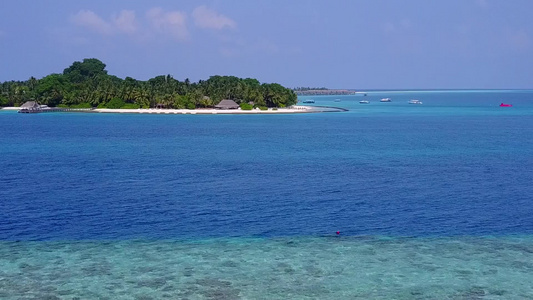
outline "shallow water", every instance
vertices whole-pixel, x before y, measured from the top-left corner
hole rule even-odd
[[[62,242],[4,242],[0,244],[0,297],[10,299],[26,298],[51,299],[55,297],[70,299],[190,299],[501,299],[528,299],[533,293],[533,240],[529,238],[409,238],[333,237],[313,238],[237,239],[225,239],[186,241],[124,241]]]
[[[532,299],[533,172],[533,91],[498,91],[382,92],[368,93],[369,105],[358,104],[363,95],[314,97],[315,105],[345,107],[349,112],[284,115],[232,116],[142,115],[54,113],[29,115],[0,111],[0,298],[15,299],[97,299],[158,299],[163,298],[200,299]],[[409,99],[420,99],[424,105],[407,105]],[[500,101],[514,104],[511,108],[498,108]],[[379,103],[383,97],[392,97],[393,103]]]

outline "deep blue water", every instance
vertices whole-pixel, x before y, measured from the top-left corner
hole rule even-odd
[[[270,237],[330,235],[339,229],[343,235],[404,236],[444,236],[533,235],[533,91],[429,91],[423,92],[379,92],[349,96],[313,97],[316,105],[347,107],[350,112],[283,115],[159,115],[60,113],[27,115],[0,111],[1,140],[0,145],[0,240],[77,240],[146,238],[151,239],[190,239],[216,237]],[[408,105],[407,101],[414,98],[424,101],[424,105]],[[386,96],[393,98],[392,103],[379,103],[379,99]],[[499,102],[511,102],[512,108],[499,108]],[[372,101],[367,106],[358,103],[363,97]]]
[[[383,91],[349,96],[313,97],[315,105],[345,107],[349,112],[282,115],[151,115],[70,113],[20,114],[0,110],[0,299],[512,299],[533,299],[533,91]],[[407,105],[409,99],[420,99],[424,105]],[[513,103],[511,108],[498,108],[500,102]],[[393,103],[379,103],[382,97],[392,97]],[[371,104],[358,104],[361,99],[368,99]]]

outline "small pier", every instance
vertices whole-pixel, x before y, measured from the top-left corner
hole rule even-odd
[[[95,109],[93,108],[57,108],[53,107],[55,108],[42,108],[44,109],[38,108],[32,108],[34,109],[27,108],[23,108],[18,111],[18,113],[39,113],[60,112],[89,112]]]
[[[79,108],[57,107],[49,107],[46,105],[39,105],[37,101],[26,101],[20,108],[19,113],[24,113],[28,114],[35,113],[58,112],[88,112],[94,110],[94,108]]]

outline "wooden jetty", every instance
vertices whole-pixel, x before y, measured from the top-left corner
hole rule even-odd
[[[57,112],[85,112],[94,110],[94,108],[71,108],[53,107],[49,107],[45,105],[40,105],[35,101],[28,101],[22,105],[20,110],[17,112],[22,113],[34,113]]]
[[[35,109],[31,109],[23,108],[18,111],[18,113],[39,113],[60,112],[87,112],[92,111],[95,109],[93,108],[53,108]]]

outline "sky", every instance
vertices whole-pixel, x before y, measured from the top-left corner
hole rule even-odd
[[[245,78],[256,78],[261,82],[278,83],[288,87],[316,87],[362,89],[533,89],[533,0],[308,0],[239,0],[187,1],[153,0],[149,1],[127,0],[55,0],[45,1],[23,0],[2,0],[0,7],[0,82],[11,80],[26,80],[31,76],[41,78],[52,73],[60,73],[74,62],[89,58],[97,58],[106,64],[108,73],[123,78],[128,76],[141,80],[169,74],[179,80],[202,81],[214,75],[229,75]]]

